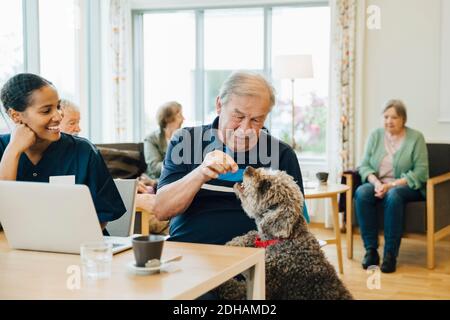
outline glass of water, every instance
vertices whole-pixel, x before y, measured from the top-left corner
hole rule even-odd
[[[302,172],[303,184],[305,189],[307,189],[311,188],[311,182],[312,184],[311,176],[311,172],[308,170],[306,170]]]
[[[83,243],[80,248],[80,252],[82,263],[82,268],[84,277],[91,279],[101,279],[110,278],[111,274],[112,254],[112,243],[100,241],[98,242],[91,242]]]

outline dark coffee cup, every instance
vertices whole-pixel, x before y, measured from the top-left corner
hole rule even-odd
[[[139,236],[132,239],[132,244],[137,267],[144,267],[147,262],[152,259],[156,259],[160,260],[164,243],[166,237],[158,235],[150,235],[148,236]]]
[[[328,175],[330,175],[326,172],[320,172],[316,173],[316,176],[320,183],[321,184],[326,184],[328,179]]]

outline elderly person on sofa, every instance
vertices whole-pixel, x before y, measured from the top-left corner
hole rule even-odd
[[[378,265],[380,259],[377,251],[378,245],[378,220],[376,206],[377,202],[382,202],[384,210],[384,256],[381,271],[385,273],[390,273],[396,271],[396,259],[398,255],[402,234],[404,208],[407,202],[424,200],[426,183],[428,176],[428,157],[426,144],[422,133],[406,126],[407,116],[406,108],[401,100],[389,100],[383,112],[384,120],[384,128],[379,128],[372,132],[366,145],[365,153],[359,171],[363,184],[356,191],[356,213],[366,251],[362,264],[364,270],[371,265]]]
[[[62,110],[63,117],[60,124],[61,133],[62,132],[73,135],[78,136],[81,131],[80,124],[80,110],[78,106],[74,103],[63,98],[60,102],[60,106]]]

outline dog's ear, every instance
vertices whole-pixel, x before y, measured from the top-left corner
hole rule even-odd
[[[244,174],[249,175],[247,176],[252,177],[254,175],[255,171],[255,169],[253,167],[249,166],[247,166],[244,172]]]
[[[270,188],[272,184],[270,180],[264,179],[259,182],[258,189],[258,194],[264,195]]]
[[[295,224],[296,216],[295,212],[279,206],[275,206],[274,209],[270,209],[265,213],[263,217],[260,221],[258,225],[261,233],[269,238],[278,238],[285,239],[290,237],[292,233]]]

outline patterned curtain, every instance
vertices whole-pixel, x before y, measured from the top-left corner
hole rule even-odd
[[[111,70],[111,93],[114,123],[114,142],[121,142],[126,141],[132,134],[128,124],[128,116],[131,103],[131,97],[129,89],[131,80],[129,66],[130,53],[131,43],[130,39],[131,35],[131,13],[129,0],[110,0],[109,11],[109,32],[108,36],[110,52]]]
[[[355,167],[355,127],[354,123],[355,97],[355,67],[356,31],[357,1],[361,6],[361,0],[330,0],[331,16],[331,54],[330,97],[330,132],[328,142],[328,151],[329,177],[329,181],[340,183],[340,179],[342,172]],[[333,226],[332,213],[330,206],[326,206],[325,215],[325,226],[330,229]]]
[[[341,172],[355,167],[354,159],[355,141],[355,126],[354,121],[355,99],[355,65],[356,31],[357,0],[332,0],[330,3],[332,7],[332,74],[331,82],[332,92],[331,96],[332,118],[336,130],[338,134],[337,139],[334,144],[336,153],[340,155],[336,168]]]

